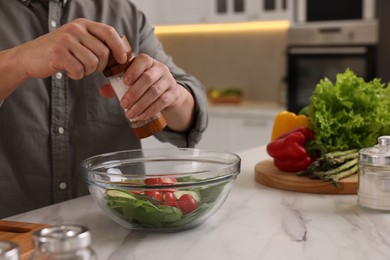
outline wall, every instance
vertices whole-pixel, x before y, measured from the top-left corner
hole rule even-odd
[[[267,101],[276,102],[280,101],[283,94],[283,79],[286,74],[286,49],[287,27],[279,29],[267,29],[261,28],[257,30],[219,31],[205,32],[181,33],[160,33],[156,30],[157,34],[163,45],[167,53],[172,56],[175,63],[184,69],[189,73],[195,76],[208,88],[224,88],[233,87],[243,89],[246,99],[257,101]]]

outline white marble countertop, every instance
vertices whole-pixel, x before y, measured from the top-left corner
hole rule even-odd
[[[195,229],[176,233],[142,233],[126,230],[106,217],[88,196],[9,218],[13,220],[49,224],[83,224],[91,230],[94,248],[100,259],[171,260],[219,259],[272,260],[327,260],[332,259],[375,260],[390,259],[390,213],[364,210],[357,205],[357,195],[321,195],[289,192],[266,187],[256,182],[254,178],[254,167],[256,163],[268,158],[263,146],[237,153],[242,157],[242,170],[235,185],[225,203],[214,216]]]

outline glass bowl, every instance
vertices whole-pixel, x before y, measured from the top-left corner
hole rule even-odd
[[[89,187],[89,191],[97,204],[109,217],[122,226],[131,230],[169,232],[185,230],[199,226],[219,209],[226,199],[240,171],[240,157],[233,153],[199,149],[175,148],[164,148],[162,149],[146,149],[122,151],[98,155],[84,160],[81,164],[82,175]]]

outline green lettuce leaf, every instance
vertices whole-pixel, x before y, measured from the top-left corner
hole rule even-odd
[[[316,87],[310,99],[311,102],[307,110],[309,118],[309,127],[313,129],[315,133],[315,139],[314,144],[322,148],[326,151],[347,150],[345,149],[371,147],[377,143],[377,138],[382,135],[390,135],[390,88],[381,83],[381,80],[376,78],[369,82],[366,82],[349,69],[344,72],[337,75],[335,85],[327,78],[322,79]]]

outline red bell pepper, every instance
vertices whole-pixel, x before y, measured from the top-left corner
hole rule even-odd
[[[314,140],[314,133],[310,128],[301,127],[286,133],[279,137],[275,140],[267,145],[267,152],[270,156],[274,158],[274,165],[279,169],[285,171],[292,172],[296,172],[304,170],[310,165],[313,161],[307,150],[305,146],[307,142]]]

